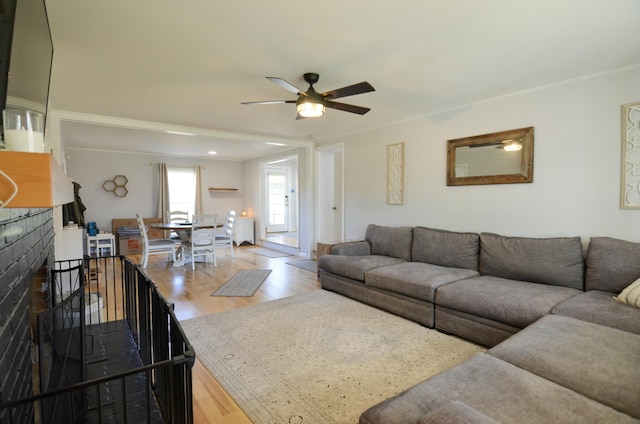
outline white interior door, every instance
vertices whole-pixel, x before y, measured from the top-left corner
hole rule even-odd
[[[266,168],[266,199],[268,223],[267,226],[267,233],[276,232],[284,232],[288,231],[289,215],[289,173],[287,169],[271,168]]]
[[[338,241],[343,239],[344,229],[344,212],[343,150],[341,145],[336,146],[330,146],[317,152],[317,201],[316,205],[317,221],[317,227],[316,236],[318,242]]]

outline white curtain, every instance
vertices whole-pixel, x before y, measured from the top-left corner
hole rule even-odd
[[[159,183],[158,202],[158,206],[157,217],[162,218],[162,222],[166,222],[167,218],[166,213],[170,209],[169,190],[169,183],[167,165],[164,163],[159,163]]]
[[[195,166],[195,214],[203,214],[202,196],[201,177],[201,166]]]

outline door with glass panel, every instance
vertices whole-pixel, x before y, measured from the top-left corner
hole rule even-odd
[[[289,177],[287,169],[267,168],[266,173],[267,214],[268,218],[267,233],[276,232],[284,232],[288,231],[288,224],[289,218],[288,213],[289,199],[288,195],[289,189]]]

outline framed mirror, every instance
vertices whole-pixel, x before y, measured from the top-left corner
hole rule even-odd
[[[534,127],[528,127],[518,129],[464,138],[447,140],[447,186],[497,184],[528,183],[533,182]]]

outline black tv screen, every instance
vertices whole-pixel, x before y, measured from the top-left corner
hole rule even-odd
[[[10,62],[12,40],[16,5],[17,0],[0,0],[0,111],[5,109],[6,105],[8,78]],[[0,129],[4,134],[3,127],[2,116],[0,113]]]
[[[0,37],[2,67],[0,75],[0,108],[13,107],[35,111],[42,113],[46,116],[53,52],[53,48],[47,14],[44,0],[0,0],[6,13],[6,21],[12,25],[2,25]]]

